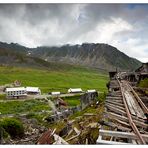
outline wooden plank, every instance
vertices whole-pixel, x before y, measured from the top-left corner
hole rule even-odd
[[[112,99],[110,100],[114,99],[121,100],[123,98],[121,97],[111,96],[107,96],[106,99]]]
[[[128,84],[129,86],[129,88],[130,86],[133,93],[137,100],[140,104],[144,110],[146,114],[147,113],[148,115],[148,109],[138,95],[131,86]]]
[[[127,85],[128,90],[126,91],[126,95],[128,95],[128,98],[125,99],[128,99],[129,98],[128,102],[129,100],[129,102],[132,106],[132,108],[135,112],[136,116],[138,116],[140,118],[145,119],[146,118],[143,111],[139,105],[137,101],[137,100],[134,95],[135,95],[133,88],[126,82],[125,83],[126,87]],[[130,107],[129,109],[131,109]]]
[[[131,114],[136,116],[136,114],[132,104],[130,100],[131,100],[131,98],[127,92],[124,92],[124,95],[129,109]]]
[[[136,99],[132,99],[131,102],[133,102],[134,106],[133,107],[138,117],[144,119],[147,117],[145,116],[143,111],[139,105]],[[130,91],[129,93],[134,97],[132,93]]]
[[[138,139],[138,138],[134,133],[122,132],[116,131],[104,130],[100,129],[99,132],[100,135],[103,136],[111,136],[124,138],[131,139]],[[148,140],[148,135],[142,134],[141,135],[144,139]]]
[[[98,140],[102,140],[102,136],[100,135],[99,134]]]
[[[80,134],[80,132],[75,126],[74,128],[74,132],[75,130],[76,134]]]
[[[115,94],[109,94],[113,97],[122,97],[121,93],[120,95],[116,94]]]
[[[131,140],[132,144],[136,145],[137,144],[136,140],[132,140],[134,139]]]
[[[105,105],[105,106],[109,106],[108,105],[119,109],[125,111],[125,108],[120,106],[115,105],[111,103],[106,102]]]
[[[73,129],[71,129],[68,133],[67,137],[68,136],[73,132]]]
[[[114,100],[115,103],[118,103],[123,104],[123,101],[121,100]]]
[[[132,140],[131,138],[131,143],[136,145],[137,143],[138,145],[137,140],[133,139]],[[133,131],[132,133],[134,134]],[[129,138],[129,140],[130,140],[130,139]]]
[[[124,111],[109,105],[106,105],[107,108],[113,112],[118,113],[116,114],[120,114],[126,116],[126,112]]]
[[[129,122],[128,118],[114,113],[108,112],[107,111],[108,116],[114,119],[116,119],[116,118],[120,120],[125,122]],[[147,129],[148,128],[148,124],[146,124],[136,120],[133,120],[136,125],[145,129]]]
[[[129,146],[129,143],[116,142],[112,141],[102,140],[98,140],[97,138],[97,144],[101,144],[110,145],[123,145],[128,144]]]
[[[145,118],[145,116],[140,106],[139,105],[131,92],[128,92],[131,97],[130,101],[131,101],[133,107],[136,114],[139,118]]]
[[[124,127],[120,125],[117,126],[118,129],[126,132],[130,132],[132,130],[130,128]]]
[[[121,124],[127,127],[130,127],[129,123],[116,119],[114,120]]]
[[[124,104],[113,102],[115,101],[106,100],[105,102],[113,104],[119,106],[124,107]]]
[[[116,101],[122,101],[122,99],[110,99],[106,98],[106,100],[114,102],[114,101],[118,102]]]
[[[103,121],[101,123],[99,122],[101,124],[112,128],[116,128],[120,130],[130,132],[131,130],[131,128],[124,127],[120,125],[114,124],[116,123]]]
[[[112,136],[111,135],[110,141],[116,141],[116,137]],[[117,131],[117,127],[116,129],[113,130],[116,131]]]
[[[63,138],[58,135],[55,134],[53,135],[56,142],[53,144],[62,144],[66,145],[70,144],[63,139]]]

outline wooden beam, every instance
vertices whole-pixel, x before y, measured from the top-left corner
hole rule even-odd
[[[118,114],[120,114],[126,116],[126,112],[120,109],[114,107],[110,105],[106,105],[107,108],[113,112],[114,112]]]
[[[121,110],[125,111],[125,108],[120,106],[115,105],[111,103],[106,102],[105,105],[105,106],[109,106],[107,105],[111,106],[115,108],[117,108]]]
[[[66,145],[70,144],[63,139],[63,138],[58,135],[54,134],[53,137],[54,135],[55,143],[53,144],[62,144]]]
[[[106,100],[105,102],[113,104],[119,106],[124,107],[124,105],[120,103],[115,102],[110,100]]]
[[[129,123],[116,119],[114,120],[121,124],[127,127],[130,127]]]
[[[117,126],[118,129],[123,131],[130,132],[132,130],[130,128],[124,127],[120,125]]]
[[[148,115],[148,109],[145,105],[137,94],[132,87],[128,84],[131,89],[137,100],[140,104],[144,110],[146,114],[147,113]]]
[[[114,102],[114,101],[118,102],[116,101],[122,101],[122,99],[112,99],[106,98],[106,100]]]
[[[121,97],[111,96],[107,96],[106,99],[111,99],[111,100],[115,99],[119,100],[123,98]]]
[[[74,132],[75,130],[76,134],[80,134],[80,132],[75,126],[74,128]]]
[[[134,139],[131,140],[132,144],[136,145],[137,144],[136,140],[132,140]]]
[[[99,135],[104,136],[111,136],[124,138],[131,139],[138,139],[138,137],[133,133],[124,132],[114,131],[104,130],[100,129],[99,131]],[[148,135],[142,134],[141,134],[144,139],[148,140]]]
[[[128,118],[114,113],[108,112],[107,111],[108,116],[109,116],[114,119],[116,119],[116,118],[122,121],[129,122]],[[134,121],[136,125],[145,129],[147,129],[148,128],[148,124],[146,124],[142,122],[135,120]]]
[[[97,140],[97,144],[101,144],[110,145],[123,145],[128,144],[129,146],[129,143],[116,142],[112,141],[102,140]]]
[[[113,128],[116,128],[120,130],[130,132],[132,130],[130,128],[124,127],[120,125],[118,125],[112,122],[108,122],[104,121],[100,123],[100,124]],[[103,123],[104,124],[102,124],[102,123]]]
[[[138,104],[136,103],[136,99],[135,101],[133,97],[135,96],[131,96],[133,95],[129,92],[127,91],[125,92],[124,93],[124,94],[126,101],[128,105],[128,107],[132,115],[138,116],[138,117],[143,119],[145,116],[142,110]]]
[[[111,93],[110,96],[115,97],[122,97],[121,93],[120,95]]]
[[[123,101],[121,100],[114,100],[114,102],[118,103],[123,104]]]
[[[124,94],[127,104],[131,114],[136,116],[135,109],[134,111],[133,105],[131,101],[131,99],[134,99],[132,98],[131,97],[127,91],[124,93]]]

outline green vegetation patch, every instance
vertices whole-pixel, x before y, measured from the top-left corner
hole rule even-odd
[[[6,99],[6,95],[4,94],[0,94],[0,100],[5,100]]]
[[[139,87],[148,88],[148,78],[144,78],[146,79],[140,81],[139,86]]]
[[[80,105],[80,99],[81,95],[74,95],[76,96],[72,96],[62,97],[62,99],[66,102],[68,102],[66,103],[70,106],[75,106]]]
[[[5,133],[4,137],[6,134],[7,132],[11,137],[12,138],[23,137],[24,133],[24,128],[22,122],[17,119],[13,118],[5,118],[0,120],[0,125],[1,129],[2,129],[6,132],[2,132]]]
[[[102,103],[103,102],[105,101],[106,97],[106,92],[102,93],[101,92],[98,96],[98,101]]]
[[[38,101],[39,100],[28,100],[24,101],[12,101],[4,102],[0,102],[0,110],[1,114],[14,114],[19,113],[34,112],[38,112],[44,110],[50,110],[50,108],[47,103]]]
[[[63,69],[57,70],[44,70],[24,68],[8,67],[0,67],[0,85],[8,84],[13,82],[17,80],[21,81],[23,86],[29,86],[40,87],[43,93],[47,93],[53,91],[68,92],[66,91],[70,88],[81,88],[84,90],[91,89],[95,89],[101,91],[107,91],[106,84],[108,80],[108,78],[107,74],[101,73],[99,71],[85,68],[81,68],[77,67],[67,68],[63,67]]]
[[[89,106],[83,110],[81,111],[79,111],[69,117],[70,119],[74,119],[79,116],[82,116],[86,113],[94,113],[92,114],[102,115],[102,114],[104,110],[104,105],[102,104],[100,104],[99,107],[95,108],[95,106]]]

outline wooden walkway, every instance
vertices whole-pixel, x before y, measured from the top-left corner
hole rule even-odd
[[[107,95],[105,105],[105,110],[104,117],[101,128],[99,131],[99,136],[97,140],[97,144],[148,144],[148,127],[147,118],[145,115],[148,111],[147,107],[145,106],[139,97],[127,81],[123,80],[119,81],[117,77],[115,80],[111,80],[110,85],[110,93]],[[105,129],[107,128],[108,130]]]

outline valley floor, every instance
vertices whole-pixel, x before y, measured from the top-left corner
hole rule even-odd
[[[26,68],[6,67],[0,67],[0,85],[3,85],[12,83],[16,80],[22,81],[21,82],[23,87],[24,86],[33,86],[38,87],[41,89],[42,93],[46,93],[54,91],[58,91],[66,93],[69,88],[82,88],[82,90],[93,89],[95,89],[99,91],[107,91],[106,86],[107,80],[108,82],[108,78],[107,74],[101,73],[99,71],[91,69],[81,68],[72,68],[65,70],[55,70],[48,70],[30,69]]]

